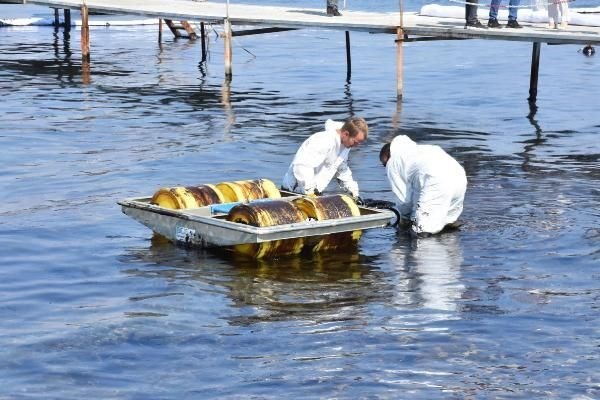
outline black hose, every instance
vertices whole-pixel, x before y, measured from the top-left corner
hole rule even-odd
[[[373,199],[363,199],[362,202],[364,206],[372,208],[381,209],[386,209],[392,211],[396,216],[396,222],[389,224],[396,227],[401,219],[401,215],[399,211],[395,208],[395,203],[390,201]]]

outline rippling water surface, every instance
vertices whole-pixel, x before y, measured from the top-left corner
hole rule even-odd
[[[537,107],[527,104],[532,44],[481,40],[407,43],[404,56],[404,99],[399,106],[396,97],[394,37],[352,33],[352,80],[347,83],[343,32],[304,30],[235,38],[232,84],[224,83],[223,43],[211,29],[207,62],[200,63],[201,43],[165,37],[159,46],[156,27],[92,28],[91,36],[92,61],[88,71],[81,63],[78,29],[67,33],[49,27],[0,28],[0,185],[2,192],[0,207],[0,398],[125,398],[129,399],[248,398],[413,398],[417,399],[510,398],[588,399],[599,398],[600,153],[598,101],[600,58],[584,58],[576,46],[543,46]],[[328,118],[342,119],[350,115],[364,116],[371,126],[368,143],[352,151],[350,164],[366,198],[394,199],[377,158],[382,143],[401,133],[420,142],[440,144],[466,167],[469,183],[461,231],[415,242],[390,227],[366,231],[355,252],[254,261],[208,251],[180,248],[155,238],[150,230],[122,214],[116,201],[128,197],[151,195],[158,187],[266,177],[279,183],[298,145]]]

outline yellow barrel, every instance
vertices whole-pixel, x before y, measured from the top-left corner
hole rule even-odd
[[[225,199],[225,203],[230,202],[237,202],[244,201],[244,194],[241,188],[233,182],[221,182],[215,185],[220,190],[223,195]]]
[[[322,220],[333,219],[356,216],[360,216],[360,210],[352,198],[344,194],[340,194],[336,195],[331,195],[316,197],[305,197],[297,198],[292,201],[301,211],[304,215],[306,219]]]
[[[218,189],[213,185],[208,184],[199,186],[161,188],[154,194],[151,200],[151,204],[154,204],[164,208],[175,209],[185,209],[205,206],[224,202],[224,197]]]
[[[247,202],[253,200],[269,198],[275,199],[281,197],[281,195],[275,184],[271,181],[267,179],[259,179],[255,180],[246,180],[230,182],[222,182],[217,184],[216,186],[223,194],[225,198],[225,202]]]
[[[347,217],[360,216],[360,210],[352,198],[344,194],[317,197],[304,197],[295,199],[292,201],[304,215],[304,219],[322,220],[343,218]],[[311,248],[313,252],[351,247],[356,245],[362,234],[361,229],[349,232],[343,232],[331,234],[307,241],[306,246]]]
[[[219,189],[215,185],[209,184],[205,184],[200,186],[192,187],[186,187],[186,189],[192,193],[196,200],[198,207],[210,205],[214,204],[218,204],[226,202],[225,197]]]
[[[164,208],[173,209],[183,209],[197,207],[197,203],[193,194],[184,187],[172,187],[170,188],[161,188],[154,194],[151,200],[151,204],[154,204]]]
[[[278,200],[268,201],[237,205],[231,209],[226,218],[230,221],[257,227],[267,227],[286,224],[302,222],[304,218],[303,213],[291,203],[286,201]],[[271,257],[276,255],[293,254],[297,254],[301,252],[304,242],[303,238],[289,239],[258,243],[242,244],[234,246],[234,251],[256,258]]]
[[[311,248],[315,253],[325,250],[335,250],[355,248],[362,234],[362,230],[354,230],[356,231],[334,233],[321,237],[320,240],[311,242],[306,244],[307,248]]]
[[[275,199],[281,198],[281,194],[275,183],[268,179],[263,178],[258,180],[257,184],[262,190],[262,198],[266,198]]]

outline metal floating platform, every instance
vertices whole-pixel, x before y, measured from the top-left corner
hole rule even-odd
[[[185,209],[169,209],[151,204],[151,197],[125,199],[117,202],[122,208],[123,213],[146,226],[155,232],[174,242],[207,248],[212,247],[226,247],[244,244],[250,244],[305,237],[321,236],[344,232],[349,232],[387,226],[395,218],[395,214],[389,210],[359,206],[360,216],[321,220],[309,220],[301,222],[267,227],[258,227],[236,222],[228,221],[226,212],[227,204],[221,204]],[[301,196],[282,193],[283,199],[290,200]]]

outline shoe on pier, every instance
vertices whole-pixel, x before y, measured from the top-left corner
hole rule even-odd
[[[515,20],[509,20],[506,26],[508,28],[512,28],[519,29],[523,27]]]
[[[327,16],[340,16],[342,15],[339,11],[337,7],[333,6],[327,6]]]
[[[493,18],[489,18],[487,26],[490,28],[501,28],[501,24],[499,23],[497,19]]]
[[[483,29],[487,29],[487,27],[482,24],[479,20],[475,20],[477,21],[467,22],[465,25],[465,29],[470,28],[476,28]]]

